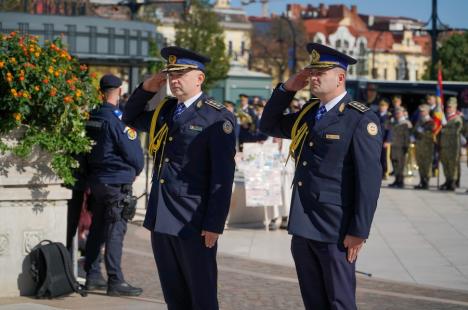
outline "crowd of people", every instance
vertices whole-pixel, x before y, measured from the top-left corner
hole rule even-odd
[[[378,114],[384,137],[384,141],[381,158],[384,180],[388,175],[393,174],[396,180],[388,186],[396,188],[403,188],[405,184],[404,180],[408,169],[414,161],[419,173],[420,180],[418,185],[414,186],[415,189],[429,189],[429,181],[431,177],[436,176],[441,165],[446,182],[439,186],[440,190],[454,191],[460,185],[461,167],[461,157],[462,147],[466,145],[466,139],[468,135],[467,115],[458,110],[458,106],[456,97],[450,97],[445,104],[445,113],[441,120],[441,126],[439,130],[435,118],[438,110],[437,97],[430,93],[411,115],[404,104],[400,95],[394,95],[391,100],[382,97],[377,103],[371,103],[371,107]]]

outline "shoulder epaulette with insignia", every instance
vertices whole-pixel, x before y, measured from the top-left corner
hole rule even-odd
[[[352,101],[348,103],[349,106],[354,108],[359,111],[363,113],[370,110],[370,108],[366,106],[366,105],[360,102],[356,101]]]
[[[209,98],[205,99],[204,103],[218,110],[223,110],[221,109],[225,108],[223,105],[217,102],[212,98]]]

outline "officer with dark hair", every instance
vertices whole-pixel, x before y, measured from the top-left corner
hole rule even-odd
[[[167,61],[166,68],[145,81],[134,92],[128,100],[124,116],[125,121],[141,130],[148,131],[150,136],[149,152],[154,156],[154,176],[144,227],[150,230],[153,251],[165,300],[169,309],[189,310],[193,309],[214,310],[219,308],[217,297],[217,267],[216,258],[218,237],[223,231],[230,204],[235,166],[234,160],[236,140],[234,127],[236,123],[235,116],[222,105],[202,92],[202,85],[205,79],[205,65],[210,59],[193,51],[177,47],[166,47],[161,50],[161,54]],[[154,111],[145,111],[145,106],[152,97],[166,85],[168,80],[173,97],[167,97],[159,103]]]
[[[382,146],[382,132],[377,115],[364,104],[352,100],[345,90],[346,71],[349,64],[355,64],[356,60],[336,50],[317,43],[311,43],[306,46],[311,58],[310,65],[291,77],[284,83],[278,85],[265,108],[259,128],[268,135],[292,140],[290,151],[296,162],[289,226],[288,231],[292,234],[291,249],[295,263],[305,309],[356,309],[356,288],[355,265],[358,254],[369,234],[380,191],[382,173],[380,161]],[[283,112],[298,91],[309,85],[313,94],[318,97],[311,100],[297,113],[284,115]]]
[[[88,180],[93,198],[91,202],[92,222],[86,245],[85,268],[86,274],[86,289],[91,290],[107,288],[107,294],[111,296],[139,296],[143,290],[132,286],[125,281],[121,268],[121,262],[123,241],[127,228],[127,221],[133,217],[137,200],[132,196],[132,184],[143,168],[144,163],[142,149],[135,130],[125,125],[121,119],[122,113],[118,108],[122,81],[117,77],[110,74],[103,76],[100,81],[100,87],[105,99],[104,103],[97,109],[91,112],[89,120],[86,125],[88,134],[95,143],[91,152],[87,157],[88,169]],[[100,253],[103,243],[105,247],[104,257],[108,278],[106,282],[101,274],[100,261]]]

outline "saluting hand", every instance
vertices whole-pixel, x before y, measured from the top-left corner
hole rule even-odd
[[[145,91],[154,92],[158,92],[166,83],[166,73],[162,72],[153,75],[149,78],[143,82],[143,86],[142,86]]]
[[[201,234],[201,236],[203,236],[205,240],[205,246],[209,248],[211,248],[215,245],[218,238],[219,234],[216,233],[203,230]]]
[[[310,70],[308,69],[304,69],[290,77],[284,84],[284,88],[288,91],[298,91],[302,89],[308,85],[309,83],[310,74]]]
[[[358,254],[362,247],[365,241],[365,239],[349,235],[346,235],[343,242],[345,248],[347,248],[347,259],[349,263],[353,263],[357,258]]]

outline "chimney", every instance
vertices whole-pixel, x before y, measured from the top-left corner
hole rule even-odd
[[[302,8],[303,7],[299,4],[287,4],[287,16],[293,19],[297,19],[301,18]]]
[[[351,11],[352,15],[357,15],[357,6],[355,5],[351,5]]]
[[[322,3],[320,3],[319,6],[319,16],[322,17],[326,17],[327,15],[327,7]]]

